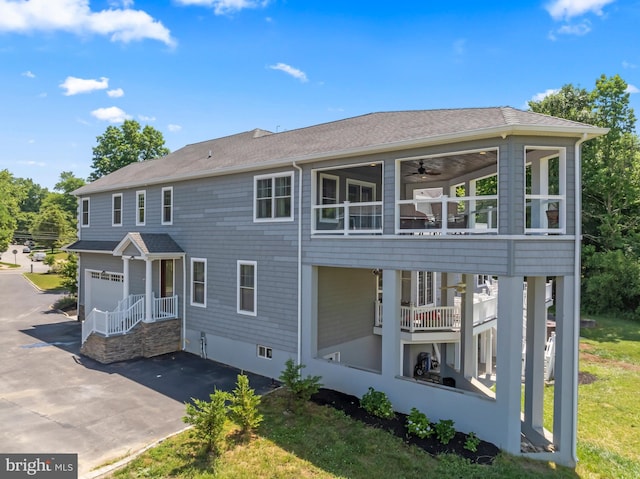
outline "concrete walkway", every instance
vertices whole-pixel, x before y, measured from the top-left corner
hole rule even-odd
[[[128,361],[105,366],[79,354],[81,325],[74,319],[49,309],[59,296],[38,291],[20,274],[0,274],[0,436],[0,453],[78,453],[80,477],[87,475],[98,466],[136,451],[185,427],[181,419],[185,412],[184,403],[193,397],[207,400],[214,387],[228,391],[234,387],[238,370],[185,353],[177,353],[156,358]],[[271,379],[249,374],[250,386],[260,395],[271,389]]]

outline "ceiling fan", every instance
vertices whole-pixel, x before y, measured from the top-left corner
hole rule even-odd
[[[428,176],[437,176],[441,174],[439,171],[426,169],[424,166],[424,161],[420,159],[418,168],[416,171],[409,174],[406,176],[419,176],[424,179]]]

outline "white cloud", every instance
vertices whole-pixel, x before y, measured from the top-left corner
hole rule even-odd
[[[89,0],[26,0],[22,1],[8,0],[0,0],[0,32],[7,32],[30,33],[36,31],[64,31],[76,34],[96,34],[109,36],[112,41],[120,41],[125,43],[135,40],[151,39],[160,41],[170,46],[174,46],[176,42],[172,38],[168,29],[159,21],[154,19],[148,14],[141,10],[133,10],[128,8],[133,2],[126,0],[122,2],[124,9],[113,8],[94,12],[90,9]]]
[[[230,14],[236,12],[246,9],[262,8],[267,6],[270,0],[176,0],[178,4],[189,6],[195,6],[212,7],[216,15]]]
[[[564,25],[557,30],[557,34],[572,35],[581,36],[585,35],[591,31],[591,23],[587,20],[583,20],[582,22],[574,25],[570,25],[568,24]]]
[[[18,161],[17,163],[29,166],[34,166],[45,167],[47,164],[44,162],[39,162],[31,160],[27,160],[29,161]]]
[[[627,61],[623,61],[622,64],[623,68],[628,69],[633,69],[637,68],[637,65],[629,62]]]
[[[97,90],[107,89],[109,80],[108,78],[102,76],[99,80],[93,79],[85,79],[69,76],[59,86],[67,91],[63,92],[65,96],[70,96],[82,93],[88,93]]]
[[[581,16],[588,13],[592,13],[602,17],[603,13],[602,8],[607,5],[614,2],[616,0],[553,0],[545,6],[546,9],[554,20],[567,20],[571,18]]]
[[[638,93],[640,93],[640,89],[638,89],[635,85],[629,84],[628,85],[625,91],[627,93],[633,94]]]
[[[531,99],[531,101],[539,102],[541,101],[548,96],[551,95],[558,93],[561,89],[548,89],[543,92],[535,94]]]
[[[299,80],[304,83],[308,81],[306,74],[302,71],[289,65],[282,63],[276,63],[278,64],[268,66],[270,69],[283,71],[284,72]]]
[[[116,88],[118,89],[109,90],[106,92],[109,97],[114,98],[119,98],[123,96],[124,94],[124,92],[122,88]]]
[[[182,126],[181,125],[173,124],[169,124],[167,127],[170,132],[178,132],[182,130]]]
[[[37,76],[30,71],[26,71],[22,73],[22,76],[24,76],[28,78],[34,78]]]
[[[152,116],[138,115],[139,120],[144,121],[156,121],[156,118]]]
[[[106,108],[100,108],[95,110],[91,112],[91,115],[98,119],[98,120],[107,121],[111,123],[121,123],[126,120],[131,118],[130,115],[126,114],[123,110],[117,107],[110,107]]]

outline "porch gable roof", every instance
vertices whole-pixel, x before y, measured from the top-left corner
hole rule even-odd
[[[129,232],[116,246],[113,251],[113,256],[120,256],[127,255],[126,250],[129,246],[133,246],[138,252],[143,259],[160,258],[179,258],[185,255],[184,251],[173,239],[169,234]]]

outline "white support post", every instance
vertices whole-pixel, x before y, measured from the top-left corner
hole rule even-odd
[[[498,279],[499,285],[497,331],[497,354],[496,374],[497,380],[496,405],[500,415],[495,427],[500,437],[498,446],[507,452],[513,454],[520,454],[521,424],[521,380],[522,358],[523,284],[524,278],[520,276],[510,277],[502,277]]]
[[[461,302],[461,329],[460,334],[461,374],[468,379],[477,375],[477,364],[476,355],[474,352],[474,347],[475,343],[473,335],[473,275],[467,274],[462,275],[462,281],[465,285],[465,291],[462,295]]]
[[[493,373],[493,328],[489,328],[486,332],[485,361],[485,373],[487,378],[491,377]]]
[[[382,310],[383,321],[382,328],[382,375],[390,379],[402,374],[402,367],[400,359],[401,346],[400,339],[399,309],[401,302],[401,271],[397,270],[383,269],[383,298],[384,298]]]
[[[153,322],[153,306],[152,275],[152,266],[153,260],[145,259],[145,322]]]
[[[130,271],[129,273],[130,259],[127,257],[123,256],[123,274],[124,278],[123,285],[123,299],[129,298],[130,290]]]
[[[546,337],[546,286],[544,277],[527,277],[527,313],[526,336],[525,392],[524,411],[524,422],[523,426],[525,435],[534,433],[543,434],[544,372]]]
[[[556,451],[560,458],[557,462],[570,467],[575,466],[576,460],[575,452],[576,448],[577,400],[578,349],[576,317],[574,298],[575,276],[570,276],[556,278],[556,349],[555,372],[553,439]]]

